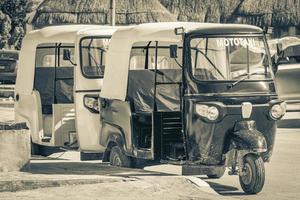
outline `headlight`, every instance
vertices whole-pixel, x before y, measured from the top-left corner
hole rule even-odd
[[[284,103],[280,103],[282,104],[276,104],[271,107],[270,111],[270,115],[272,119],[277,120],[281,118],[286,112],[286,104]]]
[[[219,116],[219,112],[218,108],[217,108],[214,106],[210,106],[198,104],[196,104],[195,109],[197,114],[201,116],[202,117],[204,117],[211,121],[213,121],[217,120]]]
[[[216,120],[219,116],[219,111],[216,107],[212,106],[208,108],[207,118],[212,121]]]
[[[99,113],[100,110],[98,97],[86,96],[84,98],[84,103],[85,107],[89,109],[90,111],[95,113]]]

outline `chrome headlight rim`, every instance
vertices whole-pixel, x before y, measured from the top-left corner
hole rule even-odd
[[[95,113],[100,113],[99,96],[97,95],[85,95],[83,99],[83,103],[84,107],[90,111],[90,112]]]
[[[285,115],[286,111],[286,103],[284,102],[279,102],[274,104],[273,104],[270,106],[269,113],[270,118],[276,121],[279,120]],[[281,111],[280,115],[276,116],[275,115],[273,112],[275,111],[273,110],[277,108],[278,110],[278,108],[281,109],[280,113]]]
[[[219,122],[223,117],[225,112],[224,109],[225,108],[223,104],[218,102],[211,103],[203,102],[196,102],[194,106],[194,111],[197,116],[201,118],[200,119],[206,122],[211,123]],[[215,114],[214,116],[212,115]]]

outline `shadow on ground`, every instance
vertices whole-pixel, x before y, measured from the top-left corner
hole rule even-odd
[[[249,195],[243,192],[239,191],[239,189],[235,187],[221,184],[209,181],[206,181],[210,186],[212,188],[218,193],[221,195],[228,196],[244,196],[247,195],[245,196]]]
[[[103,175],[114,176],[131,177],[136,176],[134,177],[141,176],[169,176],[173,174],[146,171],[141,169],[123,168],[114,167],[109,165],[110,164],[102,163],[79,162],[72,162],[56,161],[54,162],[45,162],[41,163],[35,162],[31,163],[30,168],[27,172],[34,174],[45,174],[49,175],[53,174],[66,175]]]

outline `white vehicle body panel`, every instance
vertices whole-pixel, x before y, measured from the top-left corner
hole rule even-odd
[[[100,129],[101,131],[100,122],[100,117],[99,113],[92,113],[84,106],[84,102],[83,100],[85,95],[94,95],[99,96],[102,86],[103,79],[97,78],[99,79],[84,77],[80,64],[80,51],[79,53],[81,39],[91,36],[99,38],[105,38],[110,37],[114,33],[116,29],[115,27],[111,27],[103,30],[93,30],[92,32],[88,30],[80,31],[78,32],[76,40],[77,51],[75,51],[77,67],[75,67],[75,74],[74,72],[75,80],[75,86],[74,90],[75,92],[74,96],[76,115],[76,128],[78,135],[79,146],[81,150],[91,152],[102,152],[105,150],[104,147],[99,144],[100,138]]]

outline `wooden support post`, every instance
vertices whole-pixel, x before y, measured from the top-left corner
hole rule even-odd
[[[111,26],[115,26],[115,0],[110,0],[110,14],[111,14],[110,18],[111,16],[110,20],[110,24]]]

